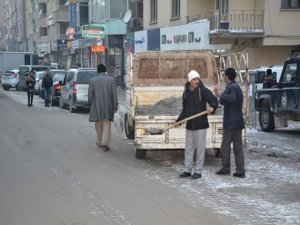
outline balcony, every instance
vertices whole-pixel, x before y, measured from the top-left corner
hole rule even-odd
[[[227,14],[222,14],[218,11],[206,14],[207,15],[189,16],[187,18],[187,23],[203,19],[208,19],[210,22],[210,37],[218,36],[233,37],[237,36],[254,37],[262,37],[264,34],[264,10],[229,10]]]
[[[38,29],[40,27],[47,27],[48,25],[48,18],[47,20],[46,14],[42,14],[38,17],[37,21],[37,25]]]
[[[61,5],[57,5],[57,7],[56,5],[52,11],[53,19],[53,24],[61,22],[68,22],[69,20],[69,8],[67,6]]]

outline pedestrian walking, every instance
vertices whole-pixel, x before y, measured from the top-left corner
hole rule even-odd
[[[53,85],[53,79],[51,74],[50,73],[49,69],[48,67],[45,71],[45,75],[44,75],[42,83],[42,87],[44,90],[44,95],[45,107],[49,107],[50,102],[51,88]]]
[[[204,162],[206,141],[206,137],[207,129],[209,126],[207,115],[205,115],[191,120],[186,123],[186,134],[184,158],[184,164],[185,168],[183,172],[179,174],[179,177],[183,178],[191,176],[194,179],[201,178],[202,170]],[[193,70],[188,73],[188,81],[185,85],[185,89],[183,93],[183,108],[181,113],[175,123],[176,126],[178,126],[177,122],[191,116],[207,110],[208,114],[214,113],[218,106],[218,102],[217,99],[209,89],[205,87],[203,83],[200,79],[200,76],[198,72]],[[192,171],[194,162],[194,156],[196,157],[195,162],[194,168],[194,172],[192,175]],[[207,108],[207,102],[211,106]]]
[[[117,110],[118,104],[116,86],[115,82],[113,77],[107,75],[106,69],[105,65],[101,64],[97,66],[97,70],[98,76],[92,78],[89,85],[88,96],[88,101],[91,106],[90,108],[89,121],[95,122],[95,127],[97,135],[97,140],[96,144],[105,151],[110,150],[111,132],[111,123],[114,117],[114,114]]]
[[[232,68],[227,68],[225,71],[225,80],[226,86],[224,91],[222,94],[220,88],[216,88],[215,91],[216,96],[219,96],[220,102],[224,106],[223,127],[223,135],[221,147],[222,168],[215,173],[218,175],[230,175],[230,163],[231,143],[233,143],[233,150],[235,158],[236,171],[233,176],[241,178],[245,177],[244,161],[244,157],[242,139],[242,130],[244,127],[244,122],[242,109],[243,105],[243,95],[242,91],[240,87],[235,81],[236,75],[236,71]]]
[[[34,72],[32,71],[30,71],[27,76],[26,79],[27,92],[28,100],[28,107],[34,106],[33,105],[33,100],[34,90],[34,86],[36,82],[35,81]]]

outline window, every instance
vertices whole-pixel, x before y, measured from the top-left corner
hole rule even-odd
[[[40,36],[47,36],[48,35],[47,28],[48,27],[41,27],[40,30]]]
[[[157,0],[151,0],[150,2],[151,6],[150,4],[150,11],[151,9],[150,14],[150,22],[156,22],[157,20]]]
[[[228,12],[228,0],[216,0],[216,10],[219,11],[220,14],[223,15],[227,14]]]
[[[288,64],[286,65],[282,80],[282,82],[286,82],[288,83],[295,82],[296,80],[297,67],[297,63],[291,63],[293,64]]]
[[[180,0],[172,0],[172,18],[176,18],[180,17]]]
[[[300,0],[281,0],[281,8],[284,9],[300,9]]]

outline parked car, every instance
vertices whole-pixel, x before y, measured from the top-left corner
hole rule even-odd
[[[9,90],[11,88],[16,88],[16,90],[19,90],[19,70],[15,69],[13,69],[11,70],[5,71],[2,76],[1,80],[2,86],[4,90]]]
[[[44,75],[44,71],[39,71],[35,73],[35,78],[36,82],[35,87],[35,94],[39,95],[41,98],[42,94],[42,82]]]
[[[71,113],[75,113],[78,108],[89,108],[88,99],[88,91],[89,83],[91,78],[97,76],[97,69],[81,68],[77,69],[73,68],[75,69],[70,69],[64,78],[63,83],[63,85],[61,89],[61,95],[60,99],[59,104],[61,108],[66,108],[64,107],[68,106]]]
[[[62,81],[63,81],[66,74],[65,70],[63,73],[56,73],[53,77],[53,85],[51,89],[51,103],[52,105],[59,104],[59,101],[61,94]]]

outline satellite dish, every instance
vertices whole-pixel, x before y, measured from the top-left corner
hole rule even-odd
[[[131,18],[132,16],[132,10],[128,10],[125,15],[123,19],[124,23],[127,24]]]

